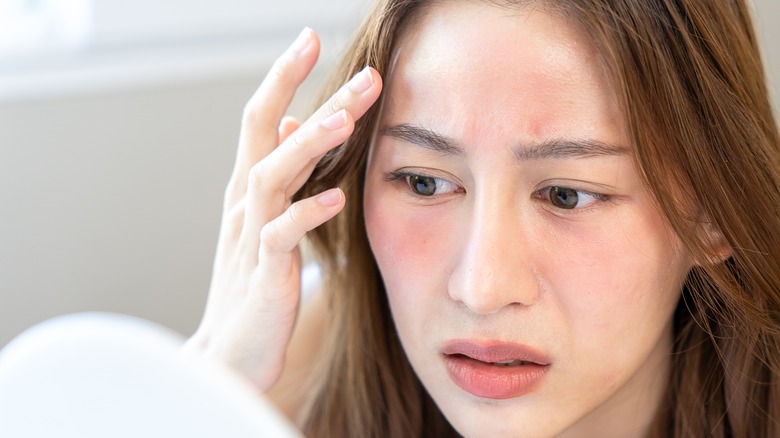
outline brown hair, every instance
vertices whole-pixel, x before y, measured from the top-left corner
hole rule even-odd
[[[634,148],[636,163],[669,223],[699,264],[690,271],[674,319],[675,340],[667,399],[658,413],[653,436],[780,437],[780,314],[780,140],[768,97],[760,56],[747,7],[744,0],[571,0],[543,2],[590,34],[620,100]],[[380,110],[375,105],[357,124],[351,139],[323,159],[298,197],[304,197],[338,185],[346,191],[347,207],[339,216],[310,235],[326,273],[329,296],[329,328],[324,369],[305,415],[305,432],[311,436],[456,436],[409,366],[396,334],[381,279],[366,238],[362,206],[363,179],[368,149]],[[409,22],[422,16],[428,2],[417,0],[378,0],[352,43],[324,93],[325,97],[367,64],[386,74],[392,58],[395,42]],[[525,5],[528,1],[493,1],[503,6]]]

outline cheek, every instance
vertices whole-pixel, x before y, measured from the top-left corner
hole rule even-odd
[[[414,212],[414,206],[410,206],[408,201],[400,200],[398,193],[393,190],[372,190],[367,186],[365,204],[365,220],[369,242],[383,280],[393,320],[404,349],[412,362],[425,350],[426,341],[424,335],[434,330],[437,324],[441,301],[446,295],[448,271],[444,254],[452,254],[447,250],[449,230],[441,221],[446,219],[432,220],[428,211],[425,215]]]
[[[387,191],[376,190],[368,184],[364,205],[366,229],[370,244],[384,281],[389,296],[415,292],[416,299],[421,290],[430,290],[446,271],[447,262],[444,257],[453,241],[448,224],[452,219],[443,215],[436,217],[435,208],[426,207],[426,215],[416,214],[413,206],[397,201],[398,195]],[[413,290],[408,285],[415,285]]]
[[[606,220],[588,227],[581,227],[560,231],[552,237],[556,242],[549,245],[557,250],[543,270],[548,274],[544,276],[571,320],[589,321],[595,328],[612,329],[623,321],[628,324],[628,318],[619,318],[618,312],[635,312],[640,316],[666,310],[676,302],[685,274],[690,267],[690,262],[684,255],[679,243],[660,216],[642,203],[630,208],[626,208]]]
[[[562,240],[579,240],[578,245],[569,245],[570,250],[558,255],[558,270],[548,264],[546,279],[564,319],[568,322],[573,358],[580,363],[600,364],[600,368],[591,370],[596,378],[605,388],[614,386],[624,379],[626,373],[640,366],[657,347],[670,323],[690,263],[661,217],[639,208],[586,232],[589,237],[566,234],[557,237]],[[601,361],[598,356],[609,351],[609,361]],[[570,270],[562,270],[559,266],[569,266]],[[566,248],[565,243],[559,242],[560,247]]]

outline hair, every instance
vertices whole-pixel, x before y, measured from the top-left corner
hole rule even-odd
[[[742,0],[631,0],[507,1],[490,2],[505,7],[519,7],[538,2],[583,29],[591,38],[618,98],[635,152],[635,163],[668,223],[698,263],[688,274],[673,321],[674,333],[671,374],[665,402],[659,407],[651,435],[675,437],[692,436],[735,437],[780,436],[780,151],[780,140],[769,100],[760,55],[747,4]],[[304,415],[304,429],[308,436],[457,436],[414,373],[404,353],[394,327],[382,280],[367,240],[362,205],[367,154],[381,111],[375,104],[356,124],[354,134],[340,147],[326,155],[296,197],[301,198],[335,186],[344,188],[348,204],[340,215],[309,235],[326,274],[329,320],[324,368]],[[397,39],[404,36],[404,29],[423,16],[430,2],[419,0],[381,0],[374,5],[345,54],[322,96],[328,96],[367,64],[384,74],[389,71]]]

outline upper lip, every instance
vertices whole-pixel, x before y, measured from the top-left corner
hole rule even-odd
[[[549,357],[544,353],[526,345],[510,342],[491,340],[455,339],[445,343],[442,349],[443,355],[463,355],[479,361],[492,363],[499,362],[518,360],[526,362],[532,362],[541,365],[549,365],[550,361]]]

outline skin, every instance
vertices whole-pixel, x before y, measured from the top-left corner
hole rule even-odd
[[[267,76],[245,108],[236,161],[225,195],[225,203],[212,280],[205,312],[199,328],[186,344],[185,349],[225,362],[247,377],[258,390],[267,391],[276,384],[298,378],[301,364],[310,365],[303,343],[298,340],[315,329],[320,323],[317,317],[308,318],[307,325],[293,333],[301,305],[301,261],[298,245],[306,233],[338,214],[345,205],[344,193],[338,187],[292,204],[291,199],[309,177],[314,167],[326,152],[344,142],[353,131],[355,123],[378,98],[382,87],[381,76],[370,67],[362,71],[346,84],[307,120],[302,123],[284,116],[296,90],[311,71],[319,54],[319,40],[313,31],[305,29],[294,43],[274,64]],[[300,405],[300,397],[294,394],[291,400],[280,401],[280,406],[289,413]],[[319,305],[315,302],[303,307],[304,315],[316,314]],[[294,366],[285,366],[288,353]]]
[[[588,37],[561,18],[538,9],[508,9],[471,2],[450,2],[436,5],[400,39],[393,71],[389,74],[380,130],[369,156],[364,197],[366,226],[371,246],[383,277],[397,331],[414,370],[449,421],[465,436],[576,436],[625,437],[645,435],[666,388],[671,347],[671,319],[685,275],[694,264],[659,213],[634,164],[618,106]],[[458,387],[449,377],[440,350],[452,338],[520,343],[545,353],[551,361],[546,374],[531,393],[502,401],[477,397]],[[538,156],[526,152],[547,142],[564,140],[579,143],[589,141],[616,147],[611,153],[582,156]],[[422,128],[448,141],[458,150],[432,151],[419,136],[398,135],[398,125]],[[559,186],[579,190],[580,203],[574,211],[561,208],[551,202],[548,187]],[[434,196],[420,196],[398,172],[437,178]]]
[[[510,10],[463,1],[437,5],[400,39],[381,120],[380,135],[372,146],[366,178],[365,215],[370,242],[384,279],[398,333],[412,365],[445,416],[465,436],[643,436],[666,386],[671,338],[670,321],[683,278],[693,263],[656,209],[634,166],[618,107],[587,39],[564,21],[539,10]],[[309,374],[316,350],[316,333],[322,333],[321,304],[310,300],[301,307],[299,241],[310,230],[335,216],[344,206],[344,194],[338,188],[291,204],[291,198],[309,176],[316,161],[351,135],[354,123],[379,97],[383,79],[370,67],[342,88],[309,119],[301,123],[283,116],[295,91],[309,73],[319,53],[319,40],[307,29],[278,61],[246,107],[235,168],[225,195],[225,209],[209,298],[202,324],[185,347],[230,364],[273,398],[293,417],[305,395],[286,391]],[[548,372],[530,393],[503,401],[470,395],[452,382],[442,362],[441,346],[451,338],[521,343],[549,356]],[[552,141],[608,145],[613,153],[584,156],[544,156],[539,146]],[[399,135],[398,125],[429,130],[455,147],[443,152],[421,146],[420,137]],[[581,208],[571,211],[554,206],[547,190],[552,185],[580,190]],[[433,197],[415,195],[399,172],[418,173],[437,178]]]

